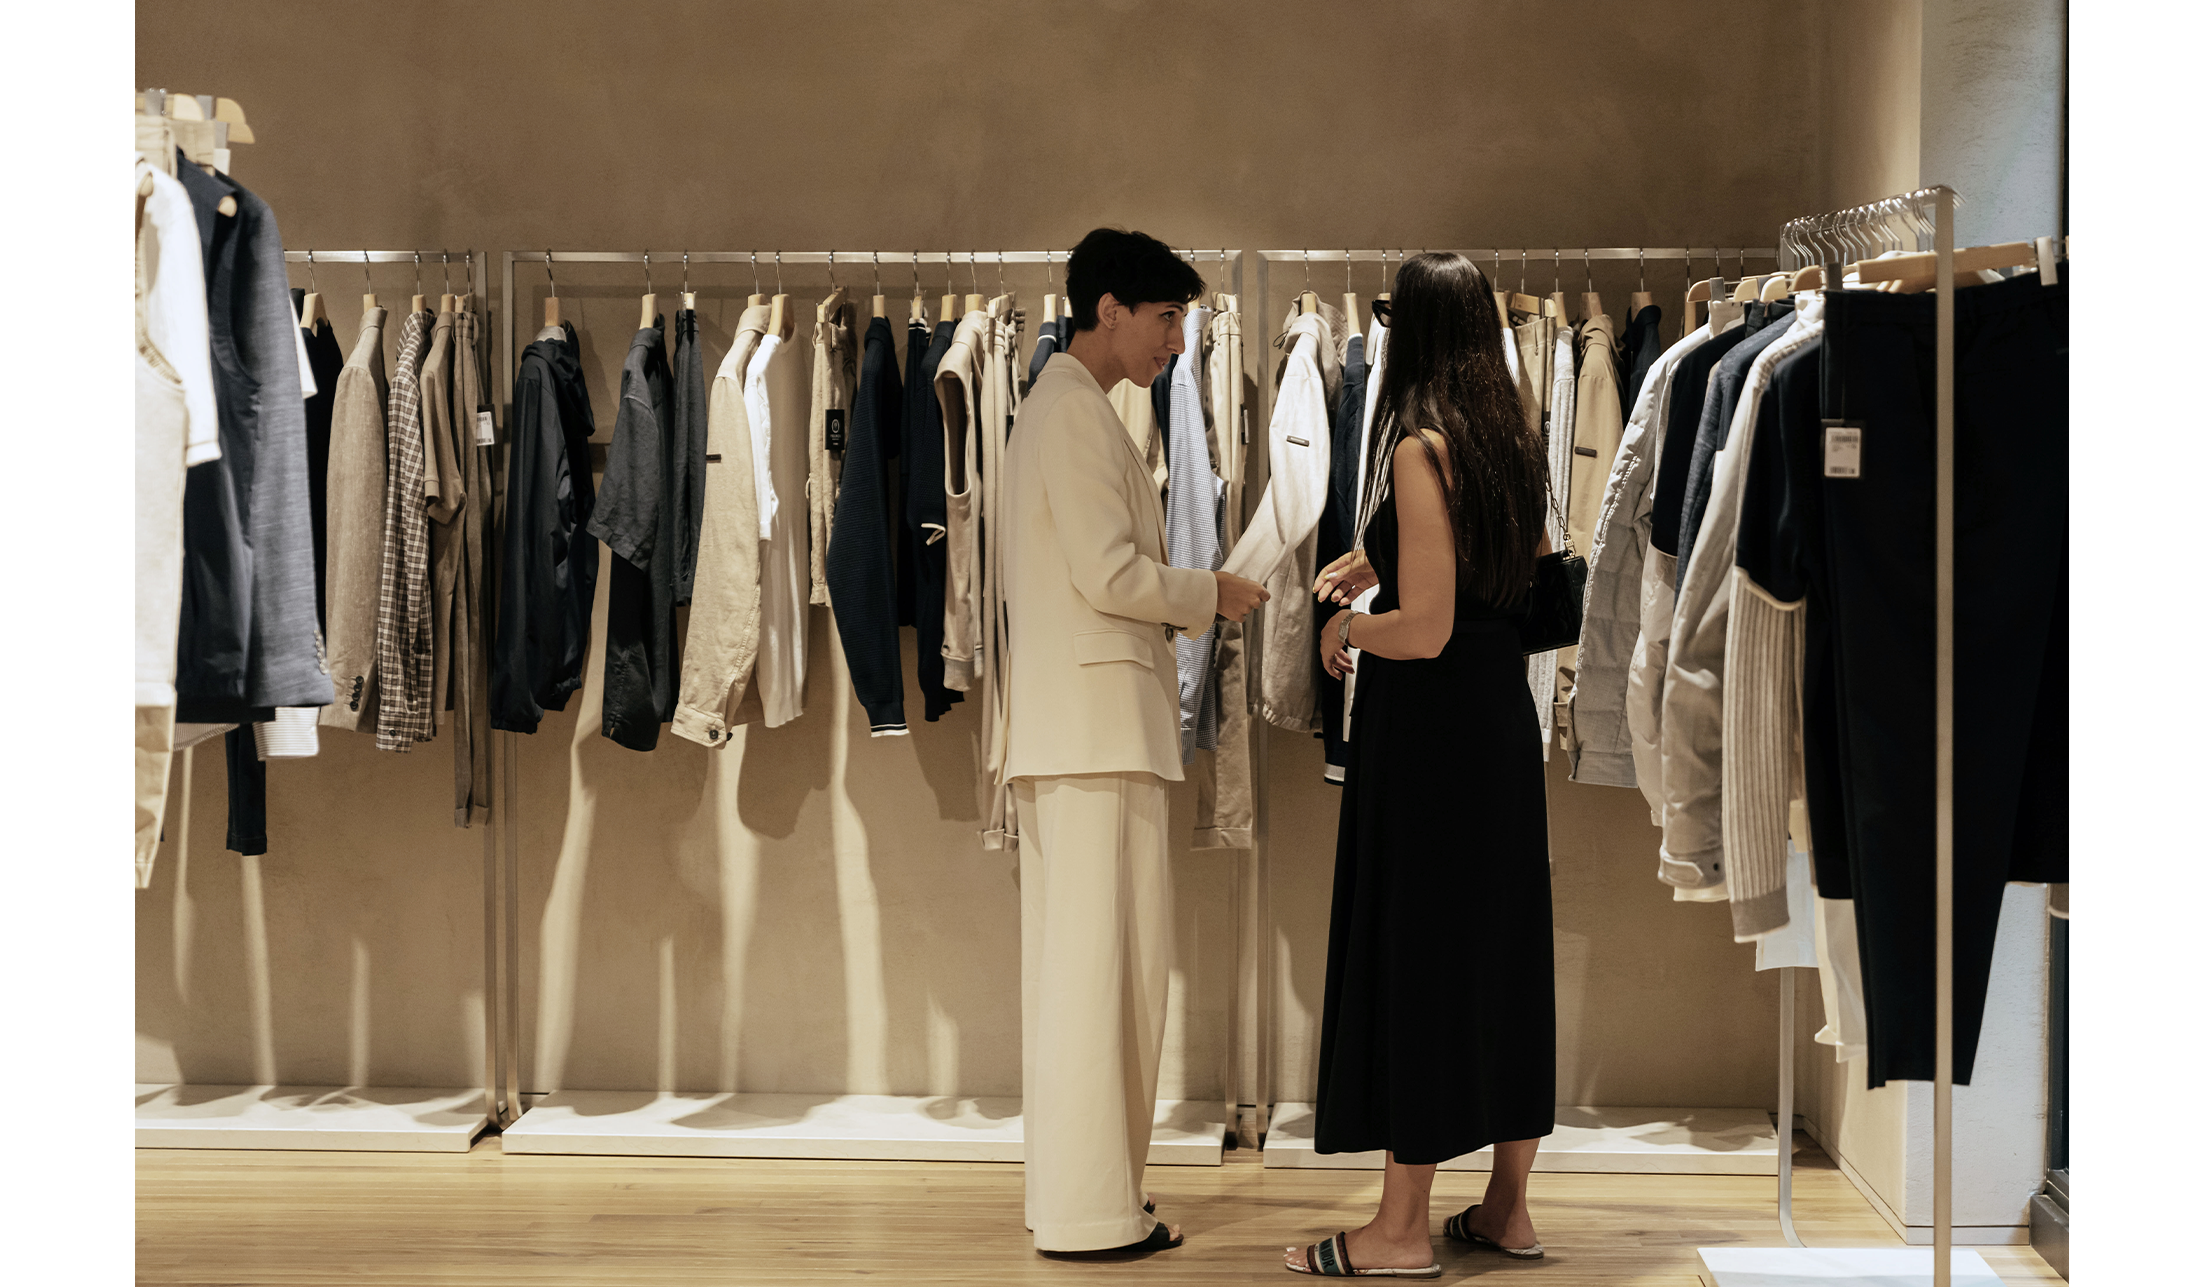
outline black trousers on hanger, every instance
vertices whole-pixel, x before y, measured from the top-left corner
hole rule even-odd
[[[2067,290],[2024,276],[1961,290],[1956,301],[1955,781],[1955,1077],[1968,1083],[1978,1045],[2004,884],[2067,879]],[[1832,603],[1812,603],[1809,613],[1831,608],[1841,800],[1812,800],[1812,808],[1841,807],[1858,923],[1868,1034],[1868,1084],[1933,1079],[1935,1036],[1935,297],[1858,292],[1832,292],[1827,301],[1825,416],[1861,426],[1860,476],[1821,481]]]
[[[227,848],[242,855],[263,855],[267,852],[266,793],[266,763],[259,758],[253,727],[249,722],[231,730],[224,735],[228,783],[228,804]]]

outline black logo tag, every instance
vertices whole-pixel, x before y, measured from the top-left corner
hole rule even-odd
[[[840,452],[845,451],[846,437],[845,411],[841,409],[829,409],[826,413],[826,444],[829,451]]]

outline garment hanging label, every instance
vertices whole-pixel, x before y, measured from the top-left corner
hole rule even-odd
[[[828,409],[825,414],[826,444],[829,451],[840,452],[845,451],[846,437],[845,411],[841,409]]]
[[[495,446],[494,424],[492,412],[485,410],[478,410],[476,415],[474,441],[477,446]]]
[[[1862,425],[1855,422],[1831,420],[1823,422],[1823,476],[1831,478],[1859,478],[1861,470],[1862,444]]]

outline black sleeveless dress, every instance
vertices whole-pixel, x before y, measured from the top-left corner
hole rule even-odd
[[[1390,1149],[1403,1164],[1435,1164],[1501,1141],[1547,1136],[1554,1128],[1555,1032],[1553,922],[1540,733],[1513,616],[1475,597],[1459,583],[1452,636],[1439,657],[1411,661],[1360,655],[1340,818],[1321,1040],[1315,1142],[1319,1154]],[[1373,611],[1396,609],[1397,517],[1388,495],[1370,519],[1364,548],[1382,584]]]

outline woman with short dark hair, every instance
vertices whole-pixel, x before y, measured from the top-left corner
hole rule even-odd
[[[1370,456],[1357,549],[1323,570],[1316,595],[1343,604],[1380,585],[1371,613],[1338,612],[1324,628],[1320,656],[1333,676],[1356,668],[1346,649],[1361,650],[1340,819],[1316,1106],[1317,1152],[1386,1152],[1381,1207],[1366,1226],[1287,1253],[1288,1268],[1321,1276],[1436,1277],[1427,1212],[1436,1164],[1495,1144],[1496,1154],[1484,1200],[1445,1221],[1448,1237],[1520,1258],[1542,1257],[1526,1204],[1526,1182],[1539,1142],[1554,1124],[1555,1034],[1551,898],[1539,729],[1516,628],[1542,540],[1548,493],[1543,447],[1510,377],[1493,293],[1479,269],[1457,253],[1426,253],[1406,262],[1395,280]]]

